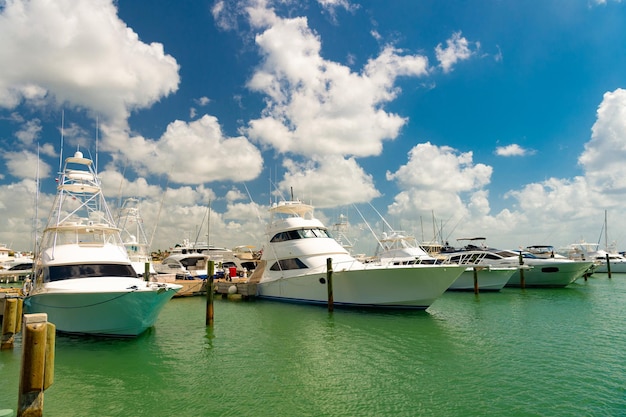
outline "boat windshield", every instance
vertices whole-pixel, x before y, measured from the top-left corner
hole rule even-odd
[[[318,228],[314,228],[310,229],[305,229],[291,230],[277,233],[271,240],[272,243],[304,238],[330,238],[332,237],[328,231],[324,229]]]
[[[52,266],[45,268],[44,275],[44,282],[49,282],[71,279],[101,277],[137,277],[137,274],[131,265],[119,264],[82,264],[78,265],[68,265]]]

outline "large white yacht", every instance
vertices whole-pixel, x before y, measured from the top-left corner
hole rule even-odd
[[[458,265],[395,265],[365,264],[352,257],[347,250],[331,236],[326,226],[314,216],[314,208],[295,199],[273,204],[270,210],[271,218],[266,230],[266,242],[263,248],[260,262],[248,281],[258,284],[257,292],[259,297],[292,302],[326,304],[328,299],[327,278],[327,260],[331,259],[333,287],[333,301],[335,305],[388,308],[425,309],[444,293],[466,268]]]
[[[101,190],[100,182],[91,159],[85,158],[81,152],[76,152],[74,156],[67,158],[57,187],[57,194],[38,248],[36,252],[34,267],[34,281],[26,284],[25,311],[29,313],[47,313],[49,322],[53,323],[59,332],[122,337],[137,336],[153,325],[164,305],[181,287],[174,284],[147,282],[137,276]]]

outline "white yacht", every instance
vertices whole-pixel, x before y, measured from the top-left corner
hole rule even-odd
[[[81,152],[76,152],[74,156],[66,158],[64,168],[59,179],[56,197],[35,256],[34,269],[34,281],[25,284],[26,294],[24,306],[27,313],[47,313],[49,322],[53,323],[59,332],[122,337],[137,336],[153,325],[166,302],[181,288],[177,285],[162,283],[147,282],[137,276],[101,190],[100,182],[91,159],[85,158]]]
[[[365,264],[352,257],[347,250],[331,236],[326,226],[314,216],[313,206],[294,200],[274,204],[270,209],[271,218],[266,230],[266,240],[260,261],[248,282],[257,283],[257,293],[259,297],[283,301],[319,304],[326,304],[328,299],[327,284],[327,259],[332,260],[333,300],[335,305],[386,308],[427,309],[455,281],[465,268],[457,265],[382,265],[373,263]]]
[[[564,287],[574,282],[585,274],[594,264],[590,261],[578,261],[562,258],[540,258],[527,251],[501,250],[489,247],[484,243],[485,237],[458,239],[471,241],[463,248],[458,253],[466,253],[468,257],[472,254],[477,257],[475,262],[479,265],[490,265],[500,267],[513,267],[517,268],[505,286],[510,287],[518,287],[522,285],[520,273],[524,273],[524,287]]]

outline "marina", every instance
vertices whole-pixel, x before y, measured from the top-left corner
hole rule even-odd
[[[595,274],[586,281],[581,279],[565,288],[503,288],[500,292],[470,293],[447,292],[426,311],[392,311],[360,309],[337,309],[331,314],[324,307],[274,302],[260,299],[245,303],[216,297],[214,326],[205,326],[206,297],[186,297],[169,300],[154,327],[135,339],[126,340],[56,336],[55,383],[45,392],[45,416],[83,415],[88,416],[225,416],[297,415],[334,416],[413,416],[417,415],[448,416],[512,416],[557,415],[616,416],[626,414],[626,339],[622,336],[625,316],[626,282],[623,275]],[[21,340],[18,335],[14,350],[0,351],[0,409],[16,409]]]

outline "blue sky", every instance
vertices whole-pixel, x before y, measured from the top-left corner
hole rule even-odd
[[[373,253],[376,244],[370,231],[383,232],[377,209],[393,227],[426,240],[433,240],[433,218],[439,235],[454,244],[457,237],[486,236],[490,245],[511,248],[535,244],[565,245],[581,240],[604,243],[602,232],[605,210],[609,220],[608,240],[626,249],[626,165],[626,3],[616,0],[548,0],[539,2],[434,0],[378,1],[138,1],[13,0],[0,2],[0,203],[0,242],[22,250],[31,250],[37,171],[41,179],[37,216],[45,219],[52,201],[60,158],[60,127],[64,125],[64,158],[79,148],[94,157],[98,134],[98,169],[113,210],[125,197],[138,197],[153,249],[166,249],[185,238],[205,240],[208,219],[211,243],[221,246],[261,245],[268,206],[280,194],[311,202],[327,226],[348,215],[358,252]]]

